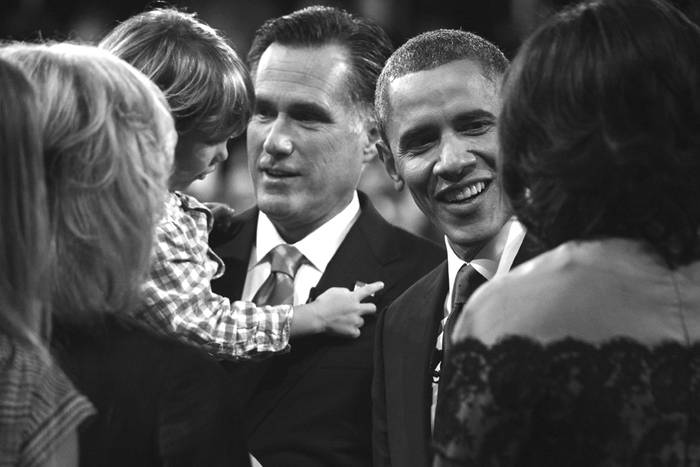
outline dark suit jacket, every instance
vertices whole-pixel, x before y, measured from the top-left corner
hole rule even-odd
[[[58,361],[77,389],[90,399],[98,413],[80,427],[80,465],[92,467],[219,466],[223,467],[250,466],[239,402],[230,398],[231,385],[229,377],[212,358],[203,352],[167,338],[155,336],[143,330],[128,327],[111,316],[106,316],[103,322],[86,327],[55,322],[52,347]]]
[[[377,323],[373,388],[373,433],[374,467],[426,467],[432,464],[430,413],[432,397],[432,386],[433,356],[441,319],[443,315],[445,298],[448,292],[448,277],[447,262],[445,261],[423,277],[398,298],[380,315]],[[527,236],[514,260],[514,266],[534,257],[536,249],[531,239]]]
[[[250,422],[249,447],[265,467],[286,466],[371,466],[371,385],[375,318],[369,316],[358,340],[320,335],[292,341],[292,350],[288,354],[276,356],[255,367],[264,374],[251,377],[249,373],[243,376],[236,371],[240,365],[225,364],[241,382],[260,382],[252,389],[247,412]],[[368,282],[383,280],[386,287],[372,299],[380,310],[444,258],[444,251],[437,245],[408,233],[386,222],[376,211],[365,195],[360,193],[361,214],[329,263],[317,286],[312,290],[310,301],[330,287],[338,286],[352,288],[357,280]],[[214,283],[214,290],[231,298],[240,298],[256,228],[257,210],[241,213],[231,241],[215,249],[227,265],[224,277]]]

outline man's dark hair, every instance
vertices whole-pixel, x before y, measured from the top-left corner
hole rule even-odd
[[[508,66],[508,60],[496,45],[475,34],[459,30],[441,29],[423,33],[409,40],[395,51],[388,60],[378,80],[375,96],[375,107],[381,127],[384,128],[389,117],[390,109],[388,91],[392,81],[408,74],[420,71],[433,69],[451,62],[466,59],[471,60],[480,65],[485,77],[496,82],[505,72]]]
[[[248,64],[254,76],[261,56],[271,44],[276,43],[286,46],[317,47],[333,44],[341,45],[347,50],[348,58],[352,73],[348,84],[351,101],[356,104],[371,109],[373,105],[375,87],[377,78],[393,49],[389,38],[382,28],[368,20],[336,8],[319,6],[314,6],[299,10],[287,15],[266,21],[256,32],[248,57]]]
[[[588,2],[566,9],[543,24],[522,46],[504,83],[504,102],[499,124],[504,188],[518,217],[548,249],[571,240],[611,237],[642,239],[654,248],[672,268],[700,258],[698,235],[700,228],[700,45],[700,29],[672,6],[659,0],[609,0]]]

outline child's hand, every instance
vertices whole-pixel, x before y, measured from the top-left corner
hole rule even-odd
[[[230,235],[229,231],[231,227],[233,219],[235,215],[235,211],[226,204],[215,202],[208,202],[204,205],[211,211],[213,219],[213,223],[209,238],[209,242],[212,247],[221,244],[230,239]]]
[[[329,334],[356,338],[360,336],[360,329],[364,324],[364,315],[376,312],[376,304],[360,302],[385,287],[382,282],[375,282],[358,287],[353,291],[343,288],[335,287],[329,289],[322,294],[311,304],[314,308],[321,323],[322,331]]]

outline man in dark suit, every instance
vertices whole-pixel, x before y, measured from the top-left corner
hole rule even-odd
[[[401,295],[377,320],[373,393],[374,466],[423,467],[431,464],[430,440],[435,402],[438,396],[440,360],[449,342],[449,329],[469,295],[482,283],[528,257],[524,229],[511,215],[497,178],[498,145],[496,127],[499,109],[499,84],[509,63],[496,46],[477,36],[463,31],[439,30],[422,34],[408,41],[390,57],[378,81],[375,103],[384,141],[380,146],[382,161],[395,183],[407,185],[417,205],[445,235],[447,259]]]
[[[247,150],[258,206],[234,219],[228,241],[216,248],[226,265],[226,274],[213,284],[217,292],[233,299],[253,300],[274,271],[270,257],[280,244],[292,245],[303,259],[293,278],[294,303],[305,303],[331,287],[353,288],[357,282],[383,281],[386,287],[372,299],[380,310],[445,257],[440,247],[388,224],[377,212],[364,194],[355,191],[365,164],[375,158],[379,133],[372,104],[376,79],[392,49],[387,36],[378,26],[334,8],[312,7],[266,22],[257,32],[248,57],[256,94],[256,106],[247,130]],[[250,449],[263,466],[371,466],[371,384],[375,318],[367,317],[357,340],[322,335],[294,340],[290,353],[245,366],[227,364],[239,382],[245,383]]]

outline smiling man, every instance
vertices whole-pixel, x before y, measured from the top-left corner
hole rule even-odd
[[[293,305],[311,300],[330,287],[353,288],[356,282],[384,281],[385,288],[372,299],[380,310],[444,258],[444,252],[436,245],[388,224],[375,210],[367,197],[356,189],[365,165],[376,157],[379,132],[373,108],[375,82],[392,49],[386,34],[376,25],[335,8],[312,7],[266,22],[257,32],[248,56],[254,83],[256,104],[247,132],[248,161],[258,206],[238,216],[229,230],[229,240],[216,250],[226,263],[226,274],[214,284],[216,291],[231,298],[258,301],[259,293],[275,274],[275,253],[281,244],[299,260],[293,276]],[[371,385],[375,318],[367,315],[359,336],[355,340],[328,336],[305,338],[292,342],[290,353],[245,368],[229,365],[238,381],[246,383],[244,403],[248,410],[249,448],[265,467],[286,466],[371,466]]]
[[[382,159],[389,174],[399,186],[406,185],[417,205],[445,235],[448,259],[420,280],[397,299],[377,320],[373,395],[374,466],[425,466],[431,464],[430,440],[434,407],[439,391],[440,362],[449,344],[449,330],[465,301],[479,285],[531,256],[531,251],[523,246],[525,231],[512,216],[502,193],[496,170],[499,151],[496,128],[500,106],[499,87],[508,62],[496,46],[473,34],[454,30],[438,30],[422,34],[408,41],[390,57],[378,81],[375,101],[384,141],[380,146]]]

